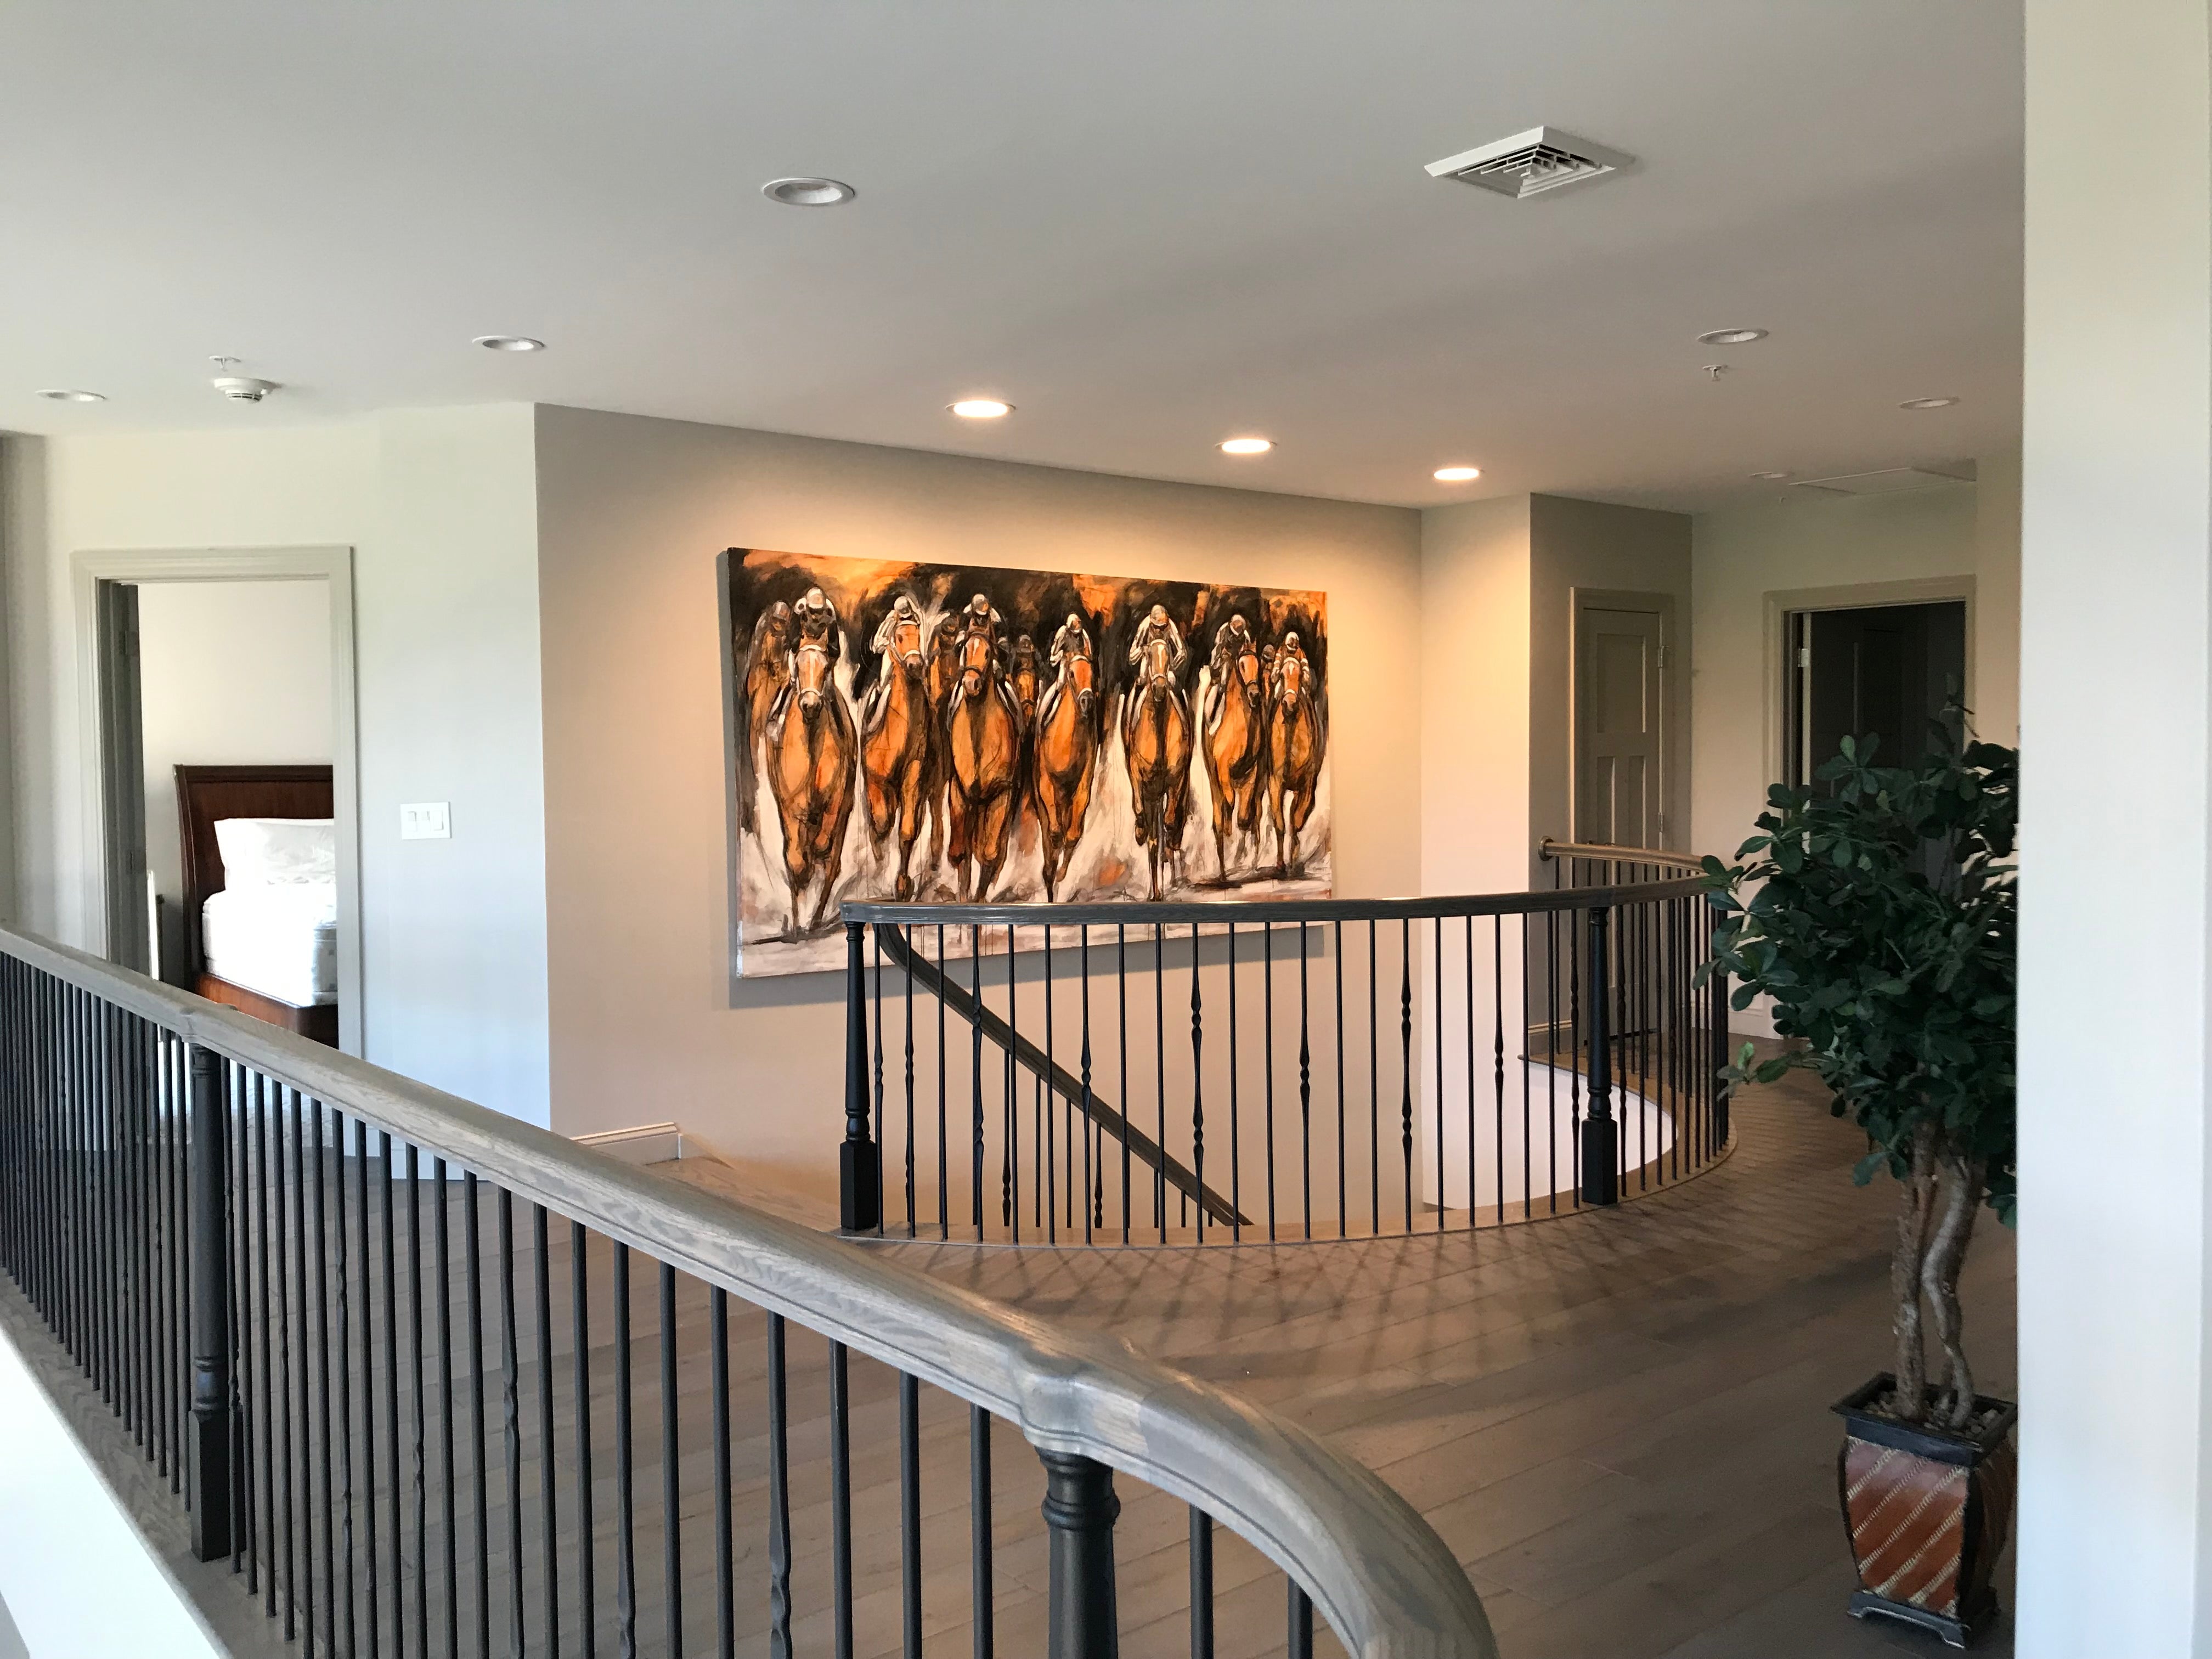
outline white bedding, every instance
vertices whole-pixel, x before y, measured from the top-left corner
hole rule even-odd
[[[208,897],[203,908],[204,956],[208,973],[295,1007],[331,1004],[337,1000],[336,956],[337,890],[335,883],[291,883],[226,889]]]

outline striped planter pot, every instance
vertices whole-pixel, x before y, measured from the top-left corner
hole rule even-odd
[[[1848,1425],[1838,1466],[1842,1502],[1861,1586],[1850,1602],[1853,1616],[1881,1615],[1917,1624],[1963,1649],[1997,1612],[1990,1577],[2010,1533],[2018,1459],[2011,1440],[2017,1406],[1982,1396],[1976,1402],[1984,1421],[1977,1431],[1956,1432],[1899,1424],[1871,1409],[1891,1392],[1893,1379],[1884,1372],[1833,1407]]]

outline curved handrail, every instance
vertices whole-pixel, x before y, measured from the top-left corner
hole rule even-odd
[[[1663,850],[1610,844],[1560,842],[1547,836],[1539,843],[1538,856],[1547,862],[1570,858],[1672,867],[1700,872],[1702,865],[1699,856]]]
[[[574,1142],[34,935],[0,928],[6,952],[184,1038],[256,1069],[652,1256],[1012,1421],[1040,1449],[1087,1456],[1192,1504],[1247,1539],[1300,1583],[1352,1654],[1379,1659],[1494,1659],[1498,1651],[1480,1600],[1448,1547],[1414,1509],[1378,1476],[1296,1425],[1103,1334],[1066,1330],[758,1210],[639,1170]]]

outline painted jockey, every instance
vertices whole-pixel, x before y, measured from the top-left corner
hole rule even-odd
[[[1188,659],[1187,647],[1181,632],[1163,605],[1155,604],[1137,628],[1127,656],[1132,667],[1139,665],[1150,647],[1157,641],[1164,640],[1169,647],[1170,661],[1170,672],[1178,678]]]
[[[1286,633],[1279,649],[1271,655],[1267,666],[1271,690],[1279,696],[1283,687],[1285,666],[1292,659],[1296,659],[1300,671],[1299,678],[1302,688],[1310,693],[1313,682],[1311,665],[1297,632],[1292,630]]]
[[[891,665],[888,659],[896,649],[896,640],[902,629],[911,627],[919,634],[922,625],[921,612],[910,595],[902,592],[896,598],[891,609],[879,626],[871,647],[872,653],[886,659],[884,666],[887,673]]]
[[[1056,673],[1061,669],[1063,658],[1070,655],[1087,659],[1093,655],[1090,636],[1079,613],[1071,613],[1052,639],[1048,655],[1048,664]]]
[[[824,647],[830,664],[836,664],[842,657],[842,631],[836,610],[819,587],[811,587],[793,609],[794,647],[818,644]]]
[[[994,659],[1002,673],[1006,666],[1006,646],[1003,631],[1005,625],[1004,619],[987,595],[977,592],[957,615],[956,624],[958,637],[963,641],[979,634],[991,642]]]
[[[1245,650],[1255,648],[1249,626],[1242,613],[1235,613],[1217,629],[1209,666],[1209,682],[1204,716],[1207,729],[1211,731],[1218,720],[1227,688],[1234,678],[1236,660]]]

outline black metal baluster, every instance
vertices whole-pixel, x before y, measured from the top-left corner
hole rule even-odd
[[[1214,1659],[1213,1524],[1210,1517],[1194,1505],[1189,1510],[1190,1659]]]
[[[296,1639],[299,1592],[295,1543],[293,1389],[289,1291],[291,1277],[286,1243],[285,1164],[282,1086],[271,1084],[264,1088],[263,1109],[264,1119],[270,1113],[269,1091],[276,1091],[274,1167],[263,1172],[274,1200],[276,1247],[278,1369],[274,1393],[281,1505],[276,1511],[283,1559],[283,1619],[286,1640]],[[272,1590],[276,1588],[276,1551],[272,1539],[270,1575]],[[296,1141],[294,1156],[296,1173]]]
[[[367,1559],[364,1591],[368,1654],[373,1659],[379,1651],[380,1618],[375,1425],[375,1391],[374,1260],[371,1245],[372,1206],[369,1195],[370,1133],[367,1121],[356,1119],[356,1168],[357,1240],[361,1274],[361,1354],[362,1417],[363,1532]],[[399,1564],[392,1562],[396,1583]]]
[[[382,1195],[381,1204],[383,1320],[382,1339],[385,1365],[385,1415],[387,1430],[386,1478],[389,1493],[389,1558],[392,1568],[392,1646],[395,1656],[405,1652],[404,1577],[398,1377],[400,1347],[398,1338],[395,1192],[398,1166],[394,1137],[388,1131],[381,1133]]]
[[[984,1196],[986,1173],[986,1128],[983,1091],[983,1041],[981,1019],[971,1019],[971,1083],[973,1101],[971,1198],[975,1238],[980,1242],[984,1237]],[[981,981],[983,950],[980,926],[970,928],[971,1000],[979,1014],[983,1006]]]
[[[1413,959],[1409,917],[1401,921],[1401,1152],[1404,1188],[1404,1223],[1407,1232],[1412,1232],[1413,1146],[1413,999],[1411,988]]]
[[[589,1365],[589,1310],[587,1285],[588,1233],[583,1223],[572,1221],[572,1318],[574,1364],[576,1491],[578,1535],[577,1560],[579,1621],[582,1659],[594,1659],[596,1650],[596,1613],[592,1453]]]
[[[1288,1659],[1312,1659],[1314,1639],[1313,1608],[1310,1599],[1301,1587],[1293,1581],[1290,1585],[1288,1594]]]
[[[1525,911],[1520,918],[1521,972],[1521,1004],[1519,1026],[1519,1042],[1522,1087],[1522,1146],[1524,1219],[1533,1218],[1533,1161],[1531,1094],[1533,1078],[1528,1036],[1530,1006],[1529,945],[1530,919]],[[1503,1187],[1501,1176],[1501,1212]]]
[[[1569,1014],[1568,1072],[1570,1102],[1570,1170],[1574,1206],[1578,1208],[1582,1203],[1583,1094],[1580,979],[1583,951],[1576,937],[1575,912],[1570,911],[1565,915],[1565,953],[1568,963]]]
[[[1191,1036],[1193,1076],[1192,1125],[1194,1184],[1204,1193],[1204,1129],[1202,1045],[1202,1008],[1200,987],[1200,926],[1194,922],[1191,930]],[[1201,1200],[1197,1208],[1197,1237],[1200,1243],[1205,1242],[1206,1207]],[[1189,1208],[1187,1197],[1182,1209],[1187,1217]]]
[[[1125,1113],[1134,1105],[1129,1090],[1128,1041],[1128,1012],[1127,983],[1126,924],[1116,924],[1120,1096]],[[1126,1131],[1121,1137],[1122,1243],[1130,1243],[1132,1224],[1132,1174],[1130,1141]]]
[[[1005,1048],[1002,1073],[1002,1110],[1004,1131],[1001,1181],[1002,1224],[1010,1227],[1012,1241],[1018,1243],[1020,1237],[1018,1195],[1014,1185],[1020,1164],[1015,1051],[1010,1040]],[[1018,1032],[1017,966],[1013,927],[1006,927],[1007,955],[1007,1027],[1010,1033]]]
[[[1493,1078],[1496,1126],[1497,1172],[1497,1220],[1501,1225],[1506,1218],[1505,1157],[1504,1138],[1505,1125],[1504,1101],[1505,1054],[1503,1016],[1503,969],[1502,917],[1492,917],[1493,945],[1492,979],[1494,1024],[1493,1042]],[[1523,1140],[1525,1156],[1526,1136]]]
[[[734,1659],[736,1642],[730,1408],[727,1292],[719,1285],[710,1289],[710,1378],[715,1522],[716,1621],[718,1659]]]
[[[919,1383],[911,1375],[899,1373],[899,1405],[902,1575],[904,1659],[921,1659],[923,1613],[919,1440]]]
[[[536,1255],[534,1280],[539,1428],[539,1474],[544,1653],[557,1656],[560,1650],[560,1601],[558,1583],[557,1492],[549,1218],[543,1204],[532,1204],[532,1244]]]
[[[459,1615],[457,1520],[459,1475],[456,1466],[450,1256],[451,1206],[448,1165],[442,1157],[433,1161],[433,1177],[435,1188],[437,1226],[434,1269],[436,1277],[440,1382],[439,1397],[444,1507],[443,1577],[447,1659],[458,1659],[459,1646]]]
[[[1339,1238],[1348,1237],[1348,1210],[1345,1032],[1344,1002],[1343,924],[1340,920],[1333,924],[1332,953],[1334,957],[1336,1113],[1336,1158]]]
[[[415,1580],[416,1652],[418,1659],[427,1659],[429,1649],[428,1589],[429,1578],[425,1351],[421,1215],[421,1166],[419,1148],[410,1140],[406,1148],[407,1210],[412,1419],[411,1477],[416,1545]]]
[[[1088,924],[1079,927],[1079,948],[1082,1003],[1080,1053],[1084,1150],[1084,1173],[1085,1242],[1092,1243],[1094,1222],[1103,1228],[1103,1169],[1094,1169],[1094,1151],[1098,1163],[1103,1164],[1103,1151],[1094,1131],[1092,1075],[1091,1011]]]
[[[346,1122],[342,1114],[333,1113],[332,1127],[337,1164],[331,1180],[335,1230],[335,1250],[332,1267],[337,1295],[337,1400],[339,1492],[336,1507],[342,1535],[339,1552],[343,1565],[343,1615],[345,1653],[349,1659],[358,1652],[356,1600],[356,1545],[354,1519],[354,1427],[352,1416],[351,1290],[344,1162]],[[337,1579],[333,1579],[331,1601],[337,1602]]]
[[[1312,1212],[1311,1127],[1311,1071],[1308,923],[1302,920],[1299,923],[1299,1010],[1300,1036],[1298,1053],[1304,1237],[1310,1241],[1313,1238]]]
[[[276,1610],[277,1530],[282,1523],[277,1507],[277,1441],[283,1426],[275,1406],[276,1380],[272,1345],[270,1246],[271,1179],[269,1163],[267,1093],[268,1079],[258,1072],[249,1073],[246,1096],[254,1141],[252,1196],[255,1255],[256,1322],[259,1348],[256,1369],[258,1449],[261,1476],[261,1500],[256,1512],[255,1554],[261,1564],[264,1615],[274,1617]]]
[[[1164,974],[1165,967],[1164,927],[1157,922],[1154,926],[1154,960],[1157,1103],[1156,1143],[1161,1152],[1155,1163],[1155,1218],[1163,1243],[1168,1236],[1165,1217],[1165,1168],[1168,1143],[1164,1054]]]
[[[1277,1237],[1276,1135],[1274,1088],[1273,922],[1262,922],[1261,927],[1263,946],[1263,1012],[1262,1034],[1263,1085],[1267,1238],[1273,1243]]]
[[[770,1313],[768,1317],[769,1503],[769,1659],[791,1659],[790,1542],[791,1537],[787,1408],[786,1322],[782,1315]]]
[[[1370,1234],[1379,1236],[1380,1197],[1378,996],[1377,923],[1371,918],[1368,922],[1369,944],[1368,1003],[1368,1032],[1370,1042]]]
[[[949,1204],[948,1092],[947,1012],[942,991],[935,998],[938,1018],[938,1190],[939,1241],[950,1241]],[[937,956],[940,986],[951,983],[945,973],[945,931],[941,923],[936,927]]]
[[[1079,1455],[1039,1449],[1048,1480],[1042,1510],[1048,1534],[1048,1659],[1115,1659],[1118,1653],[1118,1614],[1113,1529],[1121,1509],[1109,1468]]]
[[[331,1176],[325,1147],[325,1105],[319,1100],[310,1102],[310,1149],[313,1169],[317,1370],[316,1384],[321,1447],[323,1620],[323,1640],[325,1655],[337,1655],[336,1603],[339,1593],[337,1570],[332,1462],[331,1288],[328,1270],[331,1255],[328,1232],[326,1199]],[[343,1248],[342,1240],[337,1251],[338,1272],[343,1275]],[[340,1367],[343,1369],[342,1304]],[[349,1436],[350,1422],[343,1422],[343,1431]]]
[[[902,927],[902,939],[905,952],[902,956],[904,1012],[904,1063],[906,1149],[905,1157],[907,1229],[909,1238],[916,1237],[916,1201],[915,1051],[914,1012],[914,975],[911,965],[915,957],[912,927]]]
[[[848,1366],[848,1351],[843,1344],[831,1341],[829,1350],[833,1643],[836,1659],[854,1659],[852,1541]]]
[[[526,1650],[523,1560],[520,1426],[520,1423],[518,1336],[515,1295],[512,1194],[503,1187],[497,1188],[496,1226],[498,1237],[502,1437],[505,1455],[508,1569],[508,1652],[511,1659],[524,1659]]]
[[[1045,1071],[1035,1079],[1042,1139],[1036,1148],[1042,1165],[1043,1213],[1048,1243],[1056,1243],[1060,1220],[1061,1185],[1058,1176],[1058,1142],[1064,1138],[1056,1133],[1059,1102],[1056,1094],[1048,1106],[1044,1098],[1044,1078],[1054,1075],[1054,993],[1050,926],[1042,928]]]
[[[481,1226],[477,1176],[464,1171],[465,1263],[471,1379],[470,1398],[476,1568],[474,1607],[477,1659],[488,1659],[490,1652],[491,1605],[489,1526],[490,1492],[485,1409],[486,1375],[482,1315]]]
[[[659,1377],[662,1402],[662,1457],[665,1543],[664,1556],[667,1651],[670,1659],[682,1659],[684,1637],[681,1583],[680,1467],[678,1459],[679,1401],[677,1387],[676,1271],[665,1262],[659,1267]]]
[[[868,1091],[869,1075],[866,991],[863,923],[847,923],[847,1035],[845,1088],[846,1134],[841,1147],[841,1226],[847,1231],[873,1231],[880,1221],[882,1190],[879,1142],[871,1138]]]
[[[1227,935],[1229,1127],[1231,1167],[1230,1174],[1232,1243],[1241,1242],[1243,1220],[1241,1194],[1241,1137],[1239,1123],[1239,1051],[1237,1005],[1237,926],[1233,921],[1227,925]]]
[[[617,1516],[617,1601],[618,1652],[622,1659],[636,1659],[636,1604],[630,1287],[629,1249],[619,1240],[613,1244],[612,1275],[616,1359],[616,1431]]]
[[[872,1092],[874,1139],[879,1160],[882,1148],[887,1144],[884,1118],[884,1067],[882,1006],[883,954],[881,927],[872,929],[872,943],[874,951],[872,1059]],[[879,1193],[874,1225],[879,1236],[883,1233],[884,1223],[884,1209]]]
[[[314,1516],[313,1443],[311,1365],[307,1351],[310,1293],[307,1261],[307,1149],[302,1097],[296,1087],[287,1091],[290,1105],[291,1191],[294,1206],[290,1232],[294,1245],[294,1283],[298,1286],[301,1352],[296,1402],[301,1508],[303,1518],[299,1540],[299,1558],[306,1571],[293,1580],[295,1601],[301,1603],[300,1626],[311,1650],[314,1634]]]
[[[970,1406],[971,1620],[974,1659],[994,1659],[995,1618],[991,1414],[981,1406]]]
[[[189,1415],[185,1426],[190,1443],[192,1556],[204,1563],[234,1555],[240,1528],[231,1462],[234,1404],[232,1278],[228,1252],[233,1241],[225,1209],[226,1193],[235,1185],[225,1164],[229,1144],[220,1060],[206,1048],[180,1048],[177,1056],[188,1093],[182,1105],[189,1115],[186,1178],[189,1207],[182,1217],[189,1261],[189,1308],[183,1335],[191,1365]],[[55,1131],[52,1073],[41,1071],[46,1097],[46,1128],[50,1147]],[[49,1285],[58,1297],[59,1258],[48,1259]],[[49,1181],[47,1214],[61,1211]],[[54,1058],[49,1045],[40,1058]]]
[[[1608,994],[1608,918],[1606,909],[1600,906],[1589,911],[1589,972],[1590,1015],[1589,1046],[1589,1111],[1582,1124],[1581,1176],[1583,1203],[1610,1206],[1619,1200],[1618,1126],[1613,1114],[1611,1015],[1613,1000]]]

